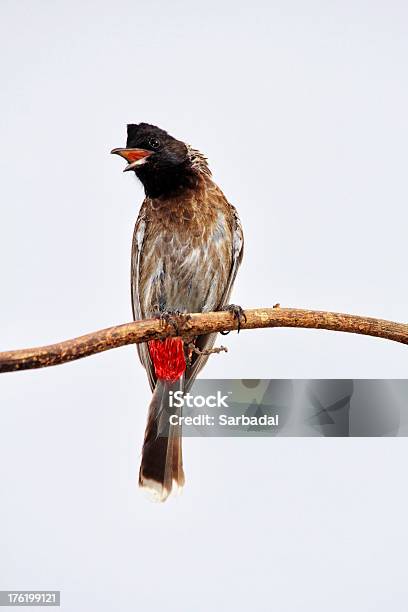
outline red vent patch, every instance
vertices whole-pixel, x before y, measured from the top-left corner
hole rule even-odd
[[[175,338],[171,337],[163,340],[153,340],[148,342],[149,350],[154,366],[155,371],[157,378],[174,382],[180,378],[186,369],[186,364],[183,347],[183,342],[181,338]]]

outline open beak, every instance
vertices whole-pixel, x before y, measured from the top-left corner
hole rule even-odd
[[[116,148],[111,151],[112,154],[117,154],[124,158],[128,163],[128,164],[123,171],[124,172],[132,170],[136,167],[143,164],[146,160],[153,152],[142,149],[136,148]]]

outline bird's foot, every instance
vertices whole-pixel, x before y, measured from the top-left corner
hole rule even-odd
[[[167,324],[172,326],[176,334],[181,336],[180,329],[185,322],[192,318],[187,314],[176,309],[172,310],[158,311],[153,317]]]
[[[244,311],[242,307],[234,304],[231,304],[224,307],[224,311],[230,312],[237,321],[237,330],[239,334],[242,322],[246,322],[247,318]],[[220,332],[222,335],[226,335],[230,333],[229,331],[222,331]]]

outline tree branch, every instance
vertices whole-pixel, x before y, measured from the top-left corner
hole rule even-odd
[[[4,352],[0,353],[0,373],[45,367],[61,364],[125,345],[141,343],[154,339],[162,339],[166,337],[180,335],[187,338],[207,333],[233,330],[237,328],[237,322],[230,312],[221,312],[201,313],[184,316],[179,328],[178,334],[172,325],[162,320],[155,319],[143,320],[112,327],[59,343],[42,347]],[[399,323],[383,320],[339,313],[283,308],[277,307],[272,308],[245,310],[246,322],[241,322],[241,329],[250,329],[272,327],[288,327],[322,329],[368,335],[408,344],[408,324]]]

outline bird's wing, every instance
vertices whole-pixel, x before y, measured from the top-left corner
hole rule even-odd
[[[218,310],[222,310],[223,307],[228,304],[233,285],[234,284],[238,269],[241,263],[243,257],[244,241],[242,226],[236,209],[231,205],[230,205],[233,221],[233,230],[232,253],[232,262],[231,269],[227,284],[222,298],[218,307]]]
[[[222,310],[224,306],[228,304],[229,299],[239,266],[242,260],[243,254],[244,240],[242,228],[237,211],[233,206],[229,204],[232,220],[232,254],[231,267],[224,292],[218,305],[217,310]],[[189,390],[199,372],[204,366],[208,359],[208,355],[199,355],[193,354],[191,361],[191,365],[186,369],[185,390]],[[214,345],[217,334],[212,332],[212,334],[202,335],[198,337],[195,343],[199,350],[210,350]]]
[[[131,266],[131,295],[133,316],[134,320],[138,320],[142,319],[142,314],[139,296],[140,262],[140,255],[143,243],[147,220],[145,214],[144,206],[143,205],[135,225],[132,243]],[[150,386],[153,392],[156,382],[156,377],[153,364],[151,360],[149,351],[146,343],[137,344],[137,350],[142,364],[146,370]]]

